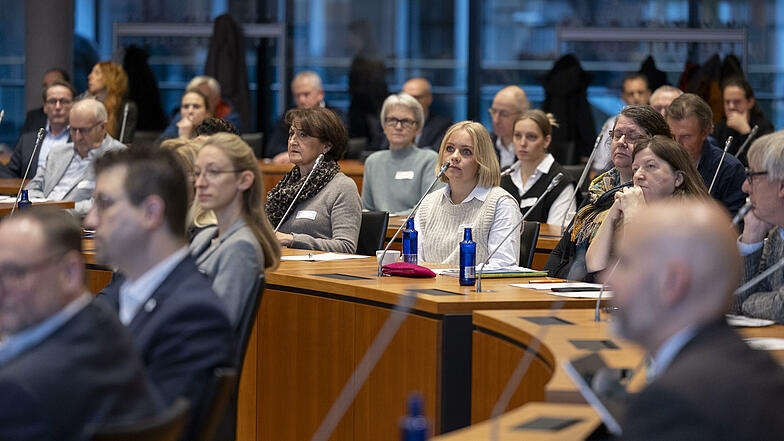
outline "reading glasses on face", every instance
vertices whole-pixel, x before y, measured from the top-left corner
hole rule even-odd
[[[746,179],[749,184],[749,185],[753,185],[753,178],[756,176],[768,175],[768,171],[752,171],[749,167],[745,168],[746,175]]]
[[[99,121],[92,125],[92,126],[80,128],[74,127],[69,127],[69,131],[72,136],[76,134],[78,134],[82,136],[84,136],[91,132],[95,127],[99,125],[102,121]]]
[[[642,134],[634,133],[627,133],[615,130],[611,130],[608,132],[614,141],[618,142],[625,137],[625,140],[629,143],[634,144],[648,137]]]
[[[56,106],[57,104],[64,105],[69,105],[73,102],[72,101],[71,99],[63,98],[49,98],[51,99],[47,99],[45,103],[48,105]]]
[[[409,119],[400,119],[392,117],[387,117],[384,122],[387,127],[395,127],[399,124],[406,129],[410,129],[415,125],[416,121]]]
[[[228,170],[206,169],[203,171],[199,169],[194,169],[192,174],[194,181],[199,179],[202,175],[207,181],[213,181],[217,179],[219,175],[229,173],[237,173],[243,170]]]

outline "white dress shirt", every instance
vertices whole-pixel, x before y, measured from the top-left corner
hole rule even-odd
[[[499,152],[500,158],[500,168],[503,169],[513,164],[517,159],[514,148],[514,143],[510,142],[508,145],[504,145],[500,137],[496,137],[496,147]]]
[[[547,224],[561,225],[565,215],[567,220],[563,223],[568,225],[576,210],[576,202],[572,196],[574,189],[574,184],[568,184],[561,192],[551,206],[546,221]],[[550,169],[555,161],[553,156],[548,153],[542,161],[537,166],[534,174],[523,183],[520,171],[522,164],[520,160],[514,163],[511,168],[513,171],[510,176],[511,180],[518,189],[521,197],[543,176],[550,172]]]
[[[48,153],[52,147],[67,143],[69,138],[68,126],[57,136],[53,135],[50,128],[50,124],[47,119],[47,124],[45,128],[45,135],[39,148],[39,155],[37,167],[41,168],[45,164]],[[26,168],[26,164],[22,165]]]
[[[153,309],[156,304],[147,302],[149,298],[153,293],[175,268],[188,254],[188,247],[183,247],[170,255],[134,281],[126,280],[120,288],[119,293],[119,317],[121,322],[126,326],[132,322],[140,307],[144,304],[146,308]]]

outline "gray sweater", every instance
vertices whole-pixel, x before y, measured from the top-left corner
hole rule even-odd
[[[435,178],[434,172],[438,157],[437,153],[429,149],[421,149],[413,145],[400,150],[387,150],[375,152],[368,157],[365,163],[362,190],[362,204],[364,209],[372,211],[388,211],[391,216],[407,215]],[[443,187],[445,183],[439,182],[433,188],[437,189]]]
[[[293,248],[348,253],[355,253],[357,244],[362,216],[362,211],[359,194],[356,185],[353,180],[342,173],[338,173],[323,189],[313,197],[295,205],[281,226],[278,232],[293,234],[294,238],[289,248]]]
[[[737,305],[741,305],[741,312],[748,316],[773,320],[780,323],[784,323],[784,270],[778,270],[745,293],[741,294],[737,299]],[[743,279],[744,283],[782,259],[784,255],[784,241],[781,237],[778,226],[769,232],[761,249],[744,257],[745,271]]]

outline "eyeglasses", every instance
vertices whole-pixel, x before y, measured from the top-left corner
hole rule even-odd
[[[516,116],[519,112],[510,112],[493,108],[489,108],[488,111],[491,116],[492,117],[499,116],[500,118],[504,118],[504,119]]]
[[[217,170],[208,168],[203,171],[199,169],[194,169],[192,176],[193,176],[194,181],[198,180],[202,175],[206,181],[210,182],[214,182],[218,178],[220,174],[233,173],[238,173],[244,170]]]
[[[53,264],[61,260],[65,253],[56,253],[38,262],[26,265],[10,264],[0,265],[0,282],[4,288],[21,286],[27,281],[31,274],[40,271]]]
[[[72,104],[72,100],[71,99],[63,98],[50,98],[45,101],[45,104],[53,106],[55,106],[58,104],[65,105],[63,106]]]
[[[750,167],[745,169],[746,175],[746,179],[750,186],[753,185],[753,177],[756,176],[764,175],[768,175],[768,171],[751,171]]]
[[[305,133],[304,131],[292,128],[291,130],[290,128],[288,135],[289,139],[295,137],[300,140],[305,140],[311,137],[311,136]]]
[[[400,124],[401,124],[403,128],[408,129],[413,128],[416,123],[416,121],[407,118],[403,119],[400,119],[392,117],[387,117],[384,122],[387,127],[393,128]]]
[[[91,132],[94,128],[103,122],[104,121],[99,121],[92,125],[93,126],[83,128],[69,127],[69,133],[70,133],[72,137],[77,134],[80,134],[81,136],[85,136]]]
[[[611,130],[608,132],[612,139],[617,142],[620,142],[621,138],[625,138],[626,142],[630,144],[634,145],[643,140],[649,136],[636,133],[626,133],[615,130]]]

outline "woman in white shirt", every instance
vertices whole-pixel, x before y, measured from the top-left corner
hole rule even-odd
[[[454,125],[446,132],[440,148],[436,173],[440,170],[441,163],[449,162],[450,166],[441,178],[448,186],[431,193],[425,198],[415,218],[415,229],[419,231],[419,244],[418,257],[420,262],[438,262],[457,266],[459,260],[459,244],[463,239],[464,227],[472,227],[472,239],[477,243],[477,263],[484,262],[496,247],[501,246],[489,261],[490,265],[510,266],[519,264],[520,211],[513,197],[500,187],[500,167],[488,132],[480,123],[464,121]],[[507,241],[503,239],[514,229]]]
[[[572,197],[575,184],[570,175],[554,158],[547,150],[552,138],[552,129],[558,126],[552,115],[537,109],[524,112],[514,123],[513,140],[517,161],[510,168],[511,173],[502,177],[500,185],[516,199],[522,213],[527,212],[545,190],[555,176],[560,172],[564,174],[563,179],[533,210],[525,220],[559,225],[570,222],[576,210],[576,202]]]

